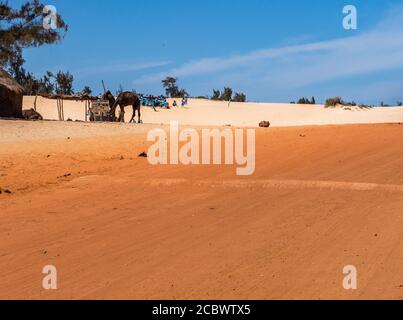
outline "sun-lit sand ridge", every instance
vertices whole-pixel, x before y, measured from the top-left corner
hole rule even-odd
[[[160,110],[157,114],[150,108],[143,107],[142,110],[144,122],[154,124],[168,124],[173,120],[178,121],[181,125],[218,126],[230,125],[234,126],[255,127],[263,120],[270,121],[273,127],[316,125],[349,124],[392,123],[403,122],[403,107],[396,107],[365,109],[355,108],[351,110],[340,108],[331,108],[327,109],[320,105],[303,105],[256,103],[236,103],[218,102],[205,100],[191,99],[186,109],[174,108],[170,110]],[[65,120],[85,120],[85,104],[81,102],[65,101],[64,108]],[[58,116],[56,100],[38,98],[37,109],[46,119],[58,120]],[[34,104],[34,97],[24,97],[24,108],[31,108]],[[129,106],[126,113],[126,121],[130,120],[132,112]]]

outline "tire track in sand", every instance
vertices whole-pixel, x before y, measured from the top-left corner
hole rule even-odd
[[[216,188],[228,187],[231,188],[249,188],[254,187],[263,188],[286,189],[297,189],[304,188],[328,190],[368,191],[403,192],[403,185],[370,183],[354,182],[349,182],[310,180],[225,180],[221,181],[211,180],[171,179],[153,179],[144,181],[145,185],[153,187],[170,186],[185,184],[189,184],[193,186]]]

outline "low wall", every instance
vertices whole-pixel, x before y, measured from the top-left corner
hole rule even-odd
[[[81,121],[86,121],[86,101],[81,101],[63,100],[63,104],[64,120],[70,119],[74,121],[78,120]],[[37,97],[36,104],[36,111],[42,115],[44,119],[49,120],[60,120],[59,115],[57,101],[56,99],[49,99],[41,97]],[[35,104],[35,96],[24,96],[23,103],[23,110],[34,108]]]

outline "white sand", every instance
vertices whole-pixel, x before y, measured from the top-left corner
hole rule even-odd
[[[179,121],[180,125],[211,126],[222,126],[227,125],[245,127],[257,127],[260,121],[270,121],[273,127],[321,125],[357,124],[395,123],[403,122],[403,107],[392,107],[365,109],[354,108],[347,110],[340,108],[326,108],[322,105],[302,105],[259,103],[232,103],[228,106],[228,102],[220,102],[198,99],[190,99],[188,106],[184,108],[178,107],[167,110],[158,109],[155,113],[152,108],[142,107],[142,116],[144,123],[155,124],[167,124],[171,121]],[[64,101],[64,119],[85,121],[85,102]],[[37,103],[37,110],[46,120],[58,120],[57,104],[55,100],[46,99],[39,97]],[[34,97],[24,97],[24,110],[33,107]],[[130,106],[126,111],[126,122],[130,120],[132,113]]]

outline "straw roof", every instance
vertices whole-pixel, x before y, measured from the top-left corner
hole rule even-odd
[[[0,87],[6,88],[7,90],[12,91],[19,94],[23,94],[24,91],[22,87],[6,72],[1,68],[0,69]]]

